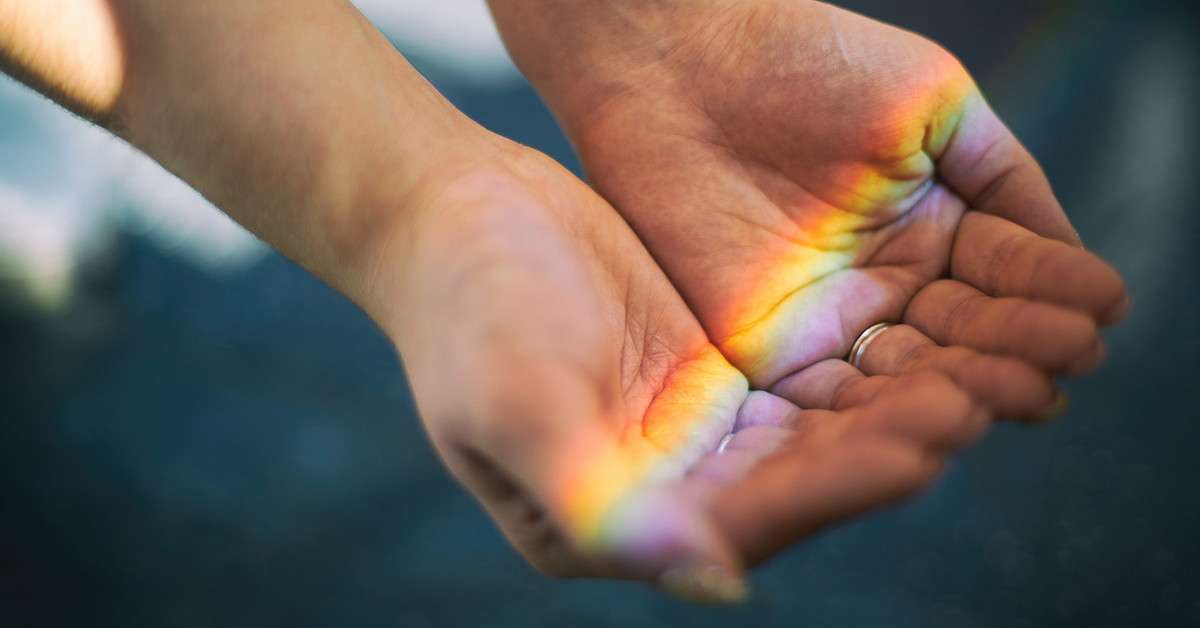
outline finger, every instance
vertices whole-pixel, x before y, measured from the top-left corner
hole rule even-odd
[[[1095,322],[1089,317],[1075,310],[1019,298],[993,298],[967,284],[954,280],[940,280],[927,285],[910,302],[903,320],[939,344],[945,346],[961,345],[981,352],[1004,354],[1023,359],[1042,369],[1057,372],[1075,372],[1079,369],[1094,367],[1094,354],[1100,341]]]
[[[732,434],[714,454],[718,456],[733,452],[743,452],[761,456],[765,456],[781,446],[796,434],[796,430],[786,427],[764,426],[755,426]]]
[[[986,427],[986,415],[946,377],[927,373],[903,378],[906,384],[863,406],[835,415],[812,410],[803,413],[819,413],[823,420],[810,421],[811,429],[797,435],[753,468],[737,483],[717,493],[713,503],[714,520],[750,564],[830,523],[909,495],[932,479],[941,466],[941,452],[972,440]]]
[[[768,452],[778,445],[778,436],[792,434],[797,438],[820,439],[818,433],[829,426],[846,424],[846,416],[855,417],[855,430],[873,430],[885,434],[906,436],[918,446],[942,449],[956,448],[976,435],[972,430],[962,431],[946,425],[947,421],[956,426],[970,414],[978,415],[970,423],[977,424],[986,409],[975,405],[970,396],[945,375],[931,371],[919,371],[895,377],[881,376],[851,378],[844,388],[843,398],[858,397],[854,403],[840,402],[851,410],[841,412],[818,409],[803,410],[772,394],[759,391],[753,394],[774,398],[773,425],[759,424],[734,433],[725,445],[725,450],[736,449]],[[855,415],[865,407],[878,406],[882,397],[894,406],[890,412],[873,414],[866,412],[869,418],[864,420]]]
[[[977,90],[973,90],[961,106],[957,124],[947,145],[932,147],[939,177],[974,209],[1005,218],[1040,235],[1078,247],[1081,241],[1055,196],[1047,179],[1037,161],[998,117]]]
[[[1107,348],[1105,343],[1102,339],[1098,338],[1095,344],[1087,351],[1073,361],[1063,369],[1063,374],[1073,375],[1091,372],[1100,366],[1104,361],[1107,355]]]
[[[698,500],[709,499],[714,492],[739,481],[766,455],[756,450],[736,448],[726,450],[706,456],[690,470],[684,481],[684,490],[688,490]],[[749,431],[752,433],[761,428],[753,428]]]
[[[793,429],[781,427],[760,425],[750,427],[729,435],[728,439],[723,442],[720,449],[709,454],[688,471],[687,481],[693,484],[702,483],[707,485],[699,489],[709,494],[717,488],[731,484],[739,480],[759,461],[772,453],[797,433]]]
[[[754,565],[794,542],[832,523],[909,496],[930,481],[941,468],[942,459],[897,441],[880,439],[859,443],[834,451],[790,449],[760,463],[740,482],[720,492],[714,500],[712,508],[714,520],[748,565]]]
[[[1011,357],[979,353],[966,347],[941,347],[912,326],[896,325],[879,334],[868,346],[861,360],[862,372],[871,375],[898,375],[932,369],[946,375],[1001,417],[1031,420],[1038,420],[1056,403],[1056,391],[1048,376],[1023,361]]]
[[[977,439],[990,422],[990,413],[948,377],[932,370],[891,378],[875,399],[849,412],[853,419],[851,432],[895,437],[921,448],[944,454],[961,448]]]
[[[754,463],[789,442],[799,441],[811,446],[844,437],[846,432],[902,439],[917,447],[943,452],[959,448],[978,437],[987,422],[987,412],[945,376],[930,371],[894,378],[888,377],[868,378],[860,376],[850,387],[862,387],[870,382],[877,393],[887,395],[887,403],[863,403],[874,407],[865,411],[860,407],[851,412],[833,412],[825,410],[804,410],[763,390],[752,393],[746,404],[769,411],[769,417],[748,426],[739,422],[739,428],[723,440],[718,448],[689,471],[689,479],[715,485],[723,485],[739,479]]]
[[[790,401],[766,391],[751,391],[739,409],[733,430],[735,434],[747,429],[761,426],[793,428],[804,419],[801,409]]]
[[[771,392],[803,408],[840,410],[867,402],[884,387],[890,378],[884,377],[869,377],[842,359],[827,359],[805,368],[781,380],[771,387]]]
[[[741,409],[733,432],[721,440],[716,449],[689,470],[685,482],[685,489],[700,500],[707,501],[715,491],[742,478],[757,462],[799,435],[812,440],[814,431],[838,424],[843,418],[840,414],[825,410],[803,410],[786,400],[764,391],[752,391]]]
[[[966,212],[960,224],[951,255],[951,275],[990,295],[1000,297],[1016,297],[1056,304],[1082,311],[1104,324],[1119,318],[1128,304],[1122,279],[1114,269],[1097,256],[1085,250],[1041,237],[1018,225],[998,217],[976,212]]]

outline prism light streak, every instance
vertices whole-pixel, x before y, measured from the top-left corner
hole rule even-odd
[[[715,447],[720,438],[731,431],[737,410],[746,394],[746,379],[713,347],[707,344],[695,359],[683,363],[669,376],[662,391],[654,397],[641,420],[630,423],[623,433],[613,438],[584,443],[565,465],[553,494],[562,506],[564,522],[586,548],[605,550],[622,546],[640,531],[629,526],[643,489],[683,476],[686,470]]]
[[[763,259],[747,260],[745,289],[729,296],[732,324],[721,327],[738,330],[730,340],[721,344],[724,355],[711,347],[671,376],[642,419],[640,434],[624,434],[618,444],[598,443],[589,451],[580,451],[562,475],[556,493],[561,497],[567,524],[586,548],[605,550],[640,541],[647,510],[638,497],[660,483],[681,477],[729,432],[747,390],[745,380],[730,368],[726,356],[746,372],[786,368],[785,376],[820,360],[845,353],[847,338],[839,310],[845,306],[874,310],[889,298],[888,289],[869,280],[843,280],[839,272],[864,265],[871,254],[870,231],[913,208],[933,178],[936,158],[943,153],[961,119],[963,101],[973,87],[967,78],[960,84],[941,87],[936,94],[914,95],[908,105],[893,112],[894,128],[912,127],[895,137],[909,146],[877,147],[905,157],[891,163],[851,162],[839,169],[832,204],[809,199],[799,206],[782,208],[801,235],[800,242],[764,247]],[[659,521],[650,523],[668,529],[679,522]],[[650,506],[650,518],[667,515]]]
[[[738,410],[748,390],[746,380],[714,346],[708,344],[697,359],[685,363],[669,377],[662,391],[653,399],[641,422],[635,422],[615,443],[598,443],[575,454],[565,468],[555,492],[561,500],[567,524],[586,548],[603,551],[617,549],[642,540],[640,536],[654,533],[643,528],[649,518],[669,516],[640,499],[649,488],[683,476],[687,470],[714,449],[721,438],[732,431]],[[738,298],[753,302],[764,300],[755,291],[771,295],[792,286],[811,284],[813,278],[852,264],[857,248],[857,237],[854,245],[832,253],[807,252],[767,266],[765,281],[750,282],[747,292]],[[846,233],[845,227],[862,221],[843,212],[832,211],[824,221],[809,222],[815,233]],[[777,319],[769,318],[758,323],[755,336],[765,342],[758,351],[767,359],[773,359],[771,350],[789,330],[768,328]],[[834,285],[816,288],[816,298],[811,300],[814,314],[832,300],[825,296],[839,289]],[[672,528],[681,522],[656,520],[648,523],[661,528]]]

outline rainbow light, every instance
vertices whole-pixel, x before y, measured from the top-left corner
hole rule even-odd
[[[585,443],[572,456],[553,493],[560,501],[565,522],[586,548],[612,549],[628,539],[626,525],[642,488],[682,476],[686,470],[714,448],[719,440],[732,429],[737,410],[748,391],[746,379],[711,345],[705,345],[695,359],[683,363],[667,378],[662,391],[653,398],[641,421],[631,422],[610,441]]]
[[[835,171],[830,202],[815,202],[811,196],[792,206],[780,205],[794,227],[795,238],[776,238],[777,245],[763,248],[761,259],[745,263],[750,278],[739,293],[730,295],[726,316],[733,323],[714,326],[735,331],[718,349],[706,344],[695,359],[685,363],[667,379],[662,391],[652,400],[641,422],[635,422],[611,441],[586,444],[571,456],[555,488],[566,524],[586,549],[605,550],[621,547],[646,530],[638,526],[647,505],[639,499],[651,487],[681,477],[732,430],[737,411],[750,388],[741,372],[754,373],[772,363],[795,358],[782,353],[798,349],[797,336],[824,330],[842,337],[837,307],[850,301],[864,307],[871,291],[820,280],[836,272],[859,264],[865,238],[861,232],[879,222],[871,216],[881,207],[896,207],[921,197],[935,170],[933,155],[940,155],[951,137],[973,85],[967,78],[960,85],[942,86],[940,93],[913,98],[890,116],[880,128],[909,130],[888,138],[899,145],[891,154],[908,155],[882,168],[881,163],[847,162]],[[813,347],[800,367],[830,356],[835,347]],[[947,92],[955,94],[953,106],[945,106]],[[807,286],[799,298],[793,294],[801,286]],[[710,330],[714,321],[703,321]]]
[[[737,293],[728,296],[727,321],[704,321],[706,328],[732,330],[718,343],[723,353],[759,387],[767,388],[791,372],[825,358],[840,356],[850,347],[838,312],[845,307],[873,309],[891,296],[884,286],[865,282],[825,281],[836,272],[865,264],[869,230],[913,208],[933,182],[935,158],[944,152],[958,125],[975,84],[949,57],[940,71],[943,76],[961,77],[905,99],[891,113],[878,115],[871,128],[879,130],[880,145],[863,149],[895,158],[844,162],[833,169],[820,199],[799,187],[791,197],[772,199],[785,215],[780,221],[790,232],[767,241],[757,261],[746,261],[747,274],[754,277]]]

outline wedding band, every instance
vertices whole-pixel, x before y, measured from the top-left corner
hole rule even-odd
[[[854,367],[861,370],[861,365],[862,359],[869,345],[885,331],[895,325],[887,322],[881,322],[869,327],[861,333],[850,349],[847,360]]]

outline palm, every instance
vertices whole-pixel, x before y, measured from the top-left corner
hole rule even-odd
[[[872,356],[876,372],[894,373],[920,364],[945,370],[1006,414],[1032,414],[1053,394],[1044,373],[1088,367],[1099,352],[1093,324],[1084,316],[1030,300],[1038,296],[1103,317],[1122,293],[1115,275],[1078,250],[1044,241],[1062,273],[1086,278],[1079,294],[1055,294],[1020,278],[999,276],[985,268],[1009,238],[1033,237],[1014,224],[985,217],[964,218],[967,207],[992,210],[1047,235],[1069,240],[1074,236],[1036,167],[1013,175],[996,149],[1005,140],[965,71],[944,50],[918,37],[821,4],[761,1],[711,13],[695,10],[659,62],[629,72],[627,88],[567,121],[596,186],[624,213],[701,320],[711,338],[756,387],[773,390],[802,403],[822,378],[804,372],[825,359],[843,356],[858,333],[874,322],[903,319],[942,344],[964,344],[991,354],[935,351],[929,339],[912,329],[890,334],[891,350]],[[950,274],[994,295],[1026,298],[974,307],[974,319],[991,318],[984,335],[963,336],[964,325],[951,320],[955,306],[983,296],[962,282],[934,282]],[[1020,313],[1019,327],[995,330],[999,310]],[[998,375],[1010,385],[996,387]]]
[[[927,377],[913,379],[906,391],[846,400],[840,412],[802,412],[766,392],[747,397],[746,381],[708,341],[702,328],[629,228],[596,194],[543,156],[521,152],[494,166],[457,173],[428,186],[422,205],[434,208],[405,267],[439,269],[430,275],[408,271],[407,309],[393,324],[430,435],[452,471],[474,491],[510,539],[535,564],[553,574],[652,578],[674,564],[700,562],[734,572],[814,528],[917,488],[936,471],[941,454],[973,437],[983,423],[978,411],[949,381]],[[737,424],[738,432],[723,453],[715,449]]]

